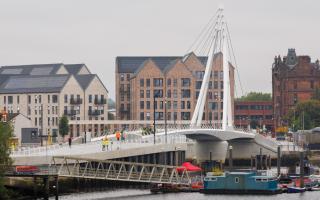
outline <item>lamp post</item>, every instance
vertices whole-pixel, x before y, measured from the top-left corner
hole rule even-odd
[[[153,129],[154,137],[154,145],[156,142],[156,135],[155,137],[156,131],[156,111],[155,113],[156,109],[156,100],[157,94],[154,94],[153,97],[153,127],[154,131]]]

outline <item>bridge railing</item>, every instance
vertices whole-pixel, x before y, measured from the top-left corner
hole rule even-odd
[[[27,148],[23,148],[17,151],[10,152],[12,156],[27,156],[41,154],[41,153],[53,151],[65,148],[65,149],[69,149],[69,145],[65,143],[63,144],[57,144],[39,147]],[[147,135],[142,136],[142,134],[132,133],[133,138],[129,132],[126,139],[122,141],[119,142],[122,144],[153,144],[154,142],[154,138],[153,134]],[[161,144],[170,143],[168,144],[183,143],[188,142],[187,138],[183,135],[181,135],[176,133],[172,133],[167,135],[167,140],[165,134],[156,134],[156,139],[155,143],[157,144]],[[79,144],[72,144],[72,149],[74,149],[74,147],[79,148],[89,148],[95,146],[102,146],[102,144],[101,137],[94,140],[90,142]],[[110,143],[113,143],[113,145],[117,145],[118,143],[113,135],[110,138]],[[112,144],[109,144],[111,148],[108,150],[116,150],[116,148],[112,148]]]
[[[130,162],[118,161],[104,160],[88,159],[72,157],[53,157],[51,166],[56,169],[58,175],[64,177],[84,178],[95,179],[100,179],[121,181],[134,182],[157,183],[178,184],[182,184],[189,185],[191,182],[188,172],[186,170],[178,171],[176,166],[153,164]]]

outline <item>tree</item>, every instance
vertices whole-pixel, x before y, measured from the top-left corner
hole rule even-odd
[[[312,99],[316,100],[320,100],[320,88],[316,88],[312,95]]]
[[[240,96],[242,97],[235,99],[238,101],[270,101],[272,100],[271,95],[270,93],[254,92],[250,92],[246,95],[244,96]]]
[[[59,133],[61,137],[63,137],[68,134],[69,129],[69,125],[68,118],[66,116],[62,116],[60,119],[59,124]]]
[[[290,125],[294,130],[311,129],[315,127],[320,126],[320,101],[318,100],[313,99],[301,102],[300,102],[292,109],[291,109],[289,113],[286,117],[288,120]]]
[[[10,123],[0,122],[0,195],[1,199],[9,199],[6,188],[4,186],[4,173],[11,167],[12,161],[10,157],[10,145],[9,141],[12,136],[12,128]]]

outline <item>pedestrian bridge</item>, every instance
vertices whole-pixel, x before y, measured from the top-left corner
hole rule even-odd
[[[191,182],[188,172],[184,169],[177,171],[178,167],[174,166],[165,165],[149,164],[132,162],[114,161],[109,160],[87,159],[74,157],[62,156],[53,156],[52,159],[51,166],[56,172],[59,177],[83,178],[90,179],[110,180],[115,181],[137,182],[142,183],[155,183],[170,184],[189,185]]]

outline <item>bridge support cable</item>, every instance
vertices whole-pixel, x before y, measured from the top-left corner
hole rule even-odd
[[[53,157],[51,162],[58,171],[57,172],[58,176],[65,177],[81,178],[96,179],[104,180],[123,181],[132,182],[155,183],[176,184],[189,185],[191,181],[187,171],[178,172],[177,168],[178,167],[174,166],[151,164],[128,162],[105,160],[88,159],[71,157]]]

